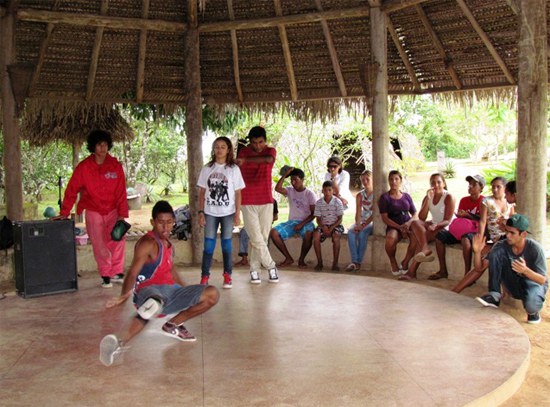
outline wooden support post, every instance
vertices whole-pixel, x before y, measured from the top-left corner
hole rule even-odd
[[[388,123],[388,94],[387,59],[387,37],[386,14],[378,7],[372,7],[370,14],[370,29],[372,66],[374,70],[374,84],[370,87],[373,89],[372,128],[373,173],[374,193],[377,198],[388,189],[387,177],[389,162],[389,155],[388,148],[389,144]],[[374,233],[378,235],[385,235],[385,226],[382,222],[378,211],[376,209],[374,223]]]
[[[23,199],[21,153],[21,141],[19,135],[19,120],[12,82],[8,73],[8,65],[15,63],[15,28],[17,1],[12,1],[8,3],[5,15],[0,20],[0,68],[2,108],[4,152],[3,159],[5,178],[5,194],[8,218],[12,220],[23,220]]]
[[[190,207],[192,215],[192,262],[197,265],[202,257],[203,245],[203,231],[198,222],[199,196],[197,185],[198,178],[203,165],[202,146],[202,103],[201,96],[199,40],[197,0],[190,0],[188,4],[188,28],[185,37],[185,66],[186,116],[187,144]]]
[[[517,163],[517,212],[528,216],[530,221],[530,230],[534,239],[544,244],[544,233],[546,222],[547,124],[547,84],[548,80],[547,65],[547,45],[546,0],[520,0],[520,11],[518,16],[520,21],[518,87],[518,140]]]

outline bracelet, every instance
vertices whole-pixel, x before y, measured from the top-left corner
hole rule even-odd
[[[203,214],[204,216],[205,212],[203,210],[199,210],[198,213],[199,214]]]

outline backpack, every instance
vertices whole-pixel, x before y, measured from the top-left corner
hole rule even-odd
[[[11,220],[10,221],[5,215],[0,222],[0,250],[6,250],[14,245],[13,228],[13,224]]]

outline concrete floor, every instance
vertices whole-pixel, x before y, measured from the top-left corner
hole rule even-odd
[[[517,321],[499,310],[483,308],[474,299],[432,287],[361,275],[305,272],[296,270],[280,271],[280,284],[268,284],[264,272],[262,285],[249,285],[247,271],[235,270],[233,290],[221,290],[220,302],[206,314],[188,322],[186,326],[199,339],[193,343],[180,342],[159,333],[163,319],[152,321],[143,333],[132,341],[121,363],[108,368],[98,361],[98,345],[103,335],[118,331],[135,313],[130,303],[116,310],[104,310],[106,300],[118,294],[120,287],[102,289],[95,273],[79,279],[80,291],[26,299],[10,294],[0,302],[0,406],[154,406],[428,406],[497,405],[516,391],[523,380],[529,361],[530,344],[526,333]],[[196,268],[181,269],[184,278],[191,283],[198,282],[200,271]],[[214,272],[211,283],[221,288],[221,272]]]

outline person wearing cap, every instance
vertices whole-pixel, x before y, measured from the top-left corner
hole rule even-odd
[[[436,250],[439,262],[439,271],[429,276],[428,280],[436,280],[449,277],[446,265],[446,250],[445,246],[451,244],[461,243],[462,247],[465,271],[466,275],[470,269],[472,258],[472,247],[471,240],[474,234],[470,233],[464,234],[459,241],[447,228],[439,232],[436,236]],[[460,200],[456,217],[469,219],[475,222],[479,223],[481,208],[481,204],[484,198],[482,192],[486,184],[482,175],[474,175],[465,177],[468,184],[468,190],[469,196],[464,197]]]
[[[544,304],[548,283],[545,254],[541,245],[534,240],[527,237],[528,233],[529,223],[527,216],[517,214],[512,214],[506,223],[506,239],[498,242],[488,254],[487,259],[489,263],[489,276],[488,293],[476,298],[483,306],[498,308],[501,298],[501,284],[508,291],[513,298],[521,300],[527,313],[527,322],[531,324],[537,324],[541,322],[540,312]],[[481,251],[485,244],[485,237],[479,233],[474,240],[474,261],[476,265],[481,265]]]
[[[478,230],[486,232],[486,236],[491,240],[486,241],[486,245],[482,250],[481,254],[483,258],[492,248],[494,243],[505,238],[505,226],[507,221],[515,211],[515,204],[509,203],[505,196],[505,190],[506,180],[502,177],[495,177],[491,182],[492,196],[483,198],[481,209],[481,217]],[[488,266],[488,262],[483,262],[483,267],[479,268],[473,267],[455,287],[453,287],[452,291],[459,293],[464,289],[470,286],[478,280]]]

